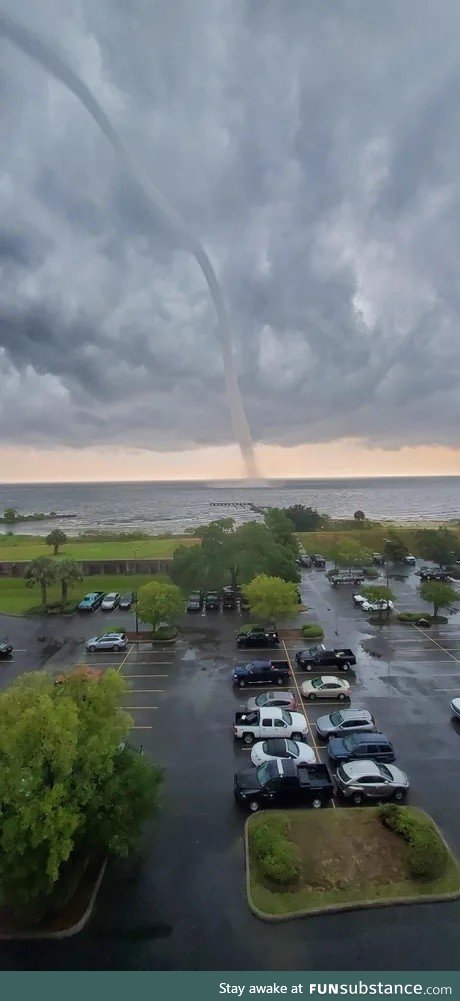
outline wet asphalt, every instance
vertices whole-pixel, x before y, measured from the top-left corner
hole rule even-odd
[[[230,680],[232,666],[253,656],[236,652],[235,635],[241,620],[235,612],[186,617],[182,638],[176,648],[132,650],[126,659],[120,654],[85,655],[83,640],[109,624],[133,625],[133,613],[96,613],[89,618],[78,616],[56,621],[0,617],[0,634],[8,633],[15,644],[14,660],[0,664],[2,686],[20,673],[43,664],[56,671],[84,662],[122,667],[131,689],[126,702],[135,720],[133,740],[166,769],[163,802],[158,821],[149,827],[134,858],[109,864],[92,917],[81,934],[61,942],[0,943],[0,968],[66,970],[385,970],[458,969],[460,955],[459,940],[460,902],[381,909],[271,924],[259,921],[248,910],[245,895],[242,834],[245,816],[235,805],[232,792],[233,771],[250,764],[249,753],[232,742],[233,715],[252,691],[234,692]],[[356,676],[352,675],[352,705],[369,709],[395,746],[398,764],[410,776],[410,802],[425,808],[439,824],[453,850],[460,852],[460,803],[458,792],[460,721],[451,720],[449,701],[460,694],[460,612],[450,617],[448,625],[423,631],[399,624],[371,625],[352,601],[353,588],[332,589],[322,571],[309,570],[302,573],[302,598],[324,627],[327,646],[351,646],[357,654]],[[408,569],[390,577],[401,610],[421,606],[415,591],[420,579]],[[308,703],[306,710],[310,723],[331,708]],[[288,654],[293,657],[296,647],[286,640]]]

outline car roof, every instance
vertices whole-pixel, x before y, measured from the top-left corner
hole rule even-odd
[[[342,717],[346,719],[371,719],[371,715],[368,710],[358,709],[354,710],[351,708],[345,709],[335,710],[335,712],[339,711]]]
[[[349,776],[356,779],[364,775],[373,776],[371,775],[380,776],[380,771],[379,764],[372,760],[366,760],[364,761],[356,761],[348,762],[342,766]]]
[[[119,593],[117,592],[110,592],[105,595],[105,599],[110,599],[114,597]]]
[[[321,678],[320,679],[322,683],[335,683],[340,682],[341,684],[344,683],[344,679],[339,678],[336,676],[321,676]]]
[[[372,743],[380,743],[385,742],[389,744],[391,743],[387,736],[383,733],[377,732],[372,732],[368,733],[362,733],[350,734],[355,742]]]

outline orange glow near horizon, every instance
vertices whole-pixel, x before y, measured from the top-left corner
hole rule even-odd
[[[68,449],[38,449],[27,447],[0,447],[0,482],[9,483],[186,480],[230,480],[243,478],[243,468],[238,448],[234,446],[205,448],[180,452],[157,452],[113,446],[104,448]],[[357,440],[344,439],[322,444],[302,445],[288,448],[272,445],[260,445],[256,450],[261,478],[336,478],[402,476],[460,475],[460,450],[434,446],[404,447],[398,450],[370,449]]]

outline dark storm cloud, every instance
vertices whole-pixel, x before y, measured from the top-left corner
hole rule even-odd
[[[55,0],[22,11],[22,19],[61,48],[100,102],[125,142],[206,247],[224,284],[238,352],[240,381],[255,439],[285,445],[355,435],[376,446],[392,447],[407,443],[456,445],[459,407],[456,385],[459,360],[458,224],[460,215],[458,77],[459,10],[454,0],[444,0],[439,10],[428,0],[402,4],[270,2],[261,5],[241,0],[180,0],[168,6],[158,0],[78,0],[65,7]],[[215,341],[215,318],[203,276],[119,165],[87,114],[63,88],[4,42],[2,46],[0,130],[3,157],[0,178],[0,441],[40,444],[121,444],[169,449],[231,440],[221,360]],[[5,0],[4,9],[14,14],[14,0]]]

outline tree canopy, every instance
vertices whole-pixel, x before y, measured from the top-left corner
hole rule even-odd
[[[298,590],[296,584],[277,577],[271,577],[264,574],[260,574],[247,584],[243,585],[242,589],[248,603],[251,615],[258,621],[274,621],[278,619],[294,615],[298,610]]]
[[[41,590],[41,603],[43,608],[46,608],[47,602],[47,587],[55,581],[56,577],[56,566],[54,561],[49,557],[43,556],[35,559],[28,564],[25,569],[24,576],[27,581],[27,586],[31,587],[38,583]]]
[[[424,601],[433,605],[433,613],[435,617],[439,610],[451,606],[455,601],[459,600],[459,595],[452,586],[448,583],[432,581],[425,581],[420,584],[419,591],[420,595]]]
[[[333,558],[336,565],[342,567],[354,567],[361,568],[365,566],[369,566],[372,562],[372,554],[370,550],[363,546],[356,539],[343,539],[334,554]]]
[[[161,581],[151,581],[140,588],[138,592],[137,608],[138,616],[142,621],[151,623],[154,630],[160,622],[173,623],[183,610],[184,600],[180,588],[173,583]]]
[[[192,590],[200,587],[209,590],[228,585],[236,586],[250,581],[260,572],[295,582],[300,579],[296,562],[297,548],[277,542],[273,533],[265,523],[249,522],[235,528],[233,519],[222,519],[209,524],[201,533],[201,545],[192,547],[179,547],[174,554],[170,571],[172,579],[185,590]]]
[[[296,531],[307,532],[316,531],[322,528],[324,524],[325,516],[315,509],[299,504],[297,504],[283,509],[284,514],[292,523]]]
[[[438,563],[438,565],[448,565],[460,557],[460,540],[452,531],[444,527],[437,529],[423,529],[418,531],[417,536],[417,549],[422,558]]]
[[[361,509],[357,509],[354,513],[353,517],[355,521],[361,522],[365,520],[365,514]]]
[[[0,695],[0,890],[3,898],[18,915],[38,918],[49,909],[57,882],[67,864],[82,854],[95,851],[127,854],[138,834],[140,823],[155,811],[161,784],[161,772],[150,765],[145,758],[126,747],[126,738],[133,720],[119,708],[127,685],[120,674],[108,669],[98,681],[81,674],[70,675],[63,684],[55,684],[51,676],[41,672],[24,675]]]
[[[390,532],[388,538],[384,540],[384,553],[388,558],[397,562],[402,561],[409,554],[409,550],[406,544],[394,533]]]
[[[46,542],[49,546],[53,547],[53,551],[55,555],[57,555],[60,547],[65,544],[68,538],[67,534],[59,528],[54,528],[46,537]]]

